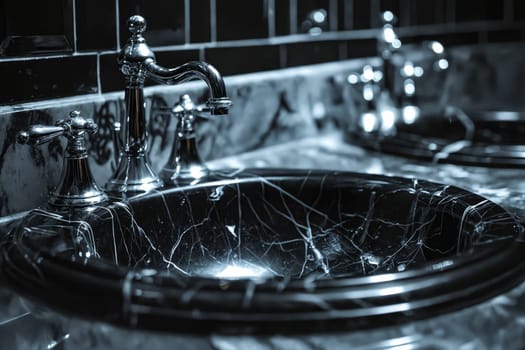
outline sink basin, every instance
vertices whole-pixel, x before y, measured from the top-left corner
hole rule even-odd
[[[375,132],[368,132],[359,127],[351,133],[349,140],[367,148],[394,154],[442,163],[503,167],[525,167],[525,143],[522,136],[525,131],[525,114],[517,111],[487,110],[470,110],[464,111],[454,110],[449,113],[425,113],[415,120],[405,120],[401,117],[393,127],[384,134]]]
[[[267,169],[247,170],[229,174],[216,174],[199,184],[169,188],[96,207],[64,213],[33,210],[2,245],[2,273],[6,283],[22,295],[38,303],[67,314],[131,327],[176,332],[280,332],[329,331],[371,327],[431,316],[465,307],[496,295],[519,283],[524,276],[525,266],[522,226],[501,207],[477,195],[455,187],[420,180],[342,172]]]

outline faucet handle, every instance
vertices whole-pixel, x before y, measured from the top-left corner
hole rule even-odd
[[[106,194],[101,191],[94,180],[89,167],[85,136],[96,132],[98,128],[92,119],[87,119],[81,116],[79,111],[72,111],[68,118],[60,121],[54,126],[33,125],[29,129],[18,134],[18,142],[22,144],[36,145],[40,145],[50,141],[55,138],[62,135],[68,137],[68,143],[65,154],[63,170],[57,186],[51,193],[48,201],[52,206],[59,207],[83,207],[100,203],[107,200]]]
[[[194,119],[197,117],[207,120],[212,116],[219,115],[225,115],[233,104],[229,98],[210,98],[207,102],[200,104],[194,104],[189,95],[185,94],[180,97],[178,102],[172,107],[161,107],[156,110],[165,111],[179,118],[188,117]]]
[[[159,174],[165,183],[174,183],[181,184],[199,181],[203,177],[209,174],[209,171],[202,161],[198,152],[194,124],[196,117],[208,120],[220,108],[227,110],[231,105],[231,101],[227,98],[217,98],[208,100],[206,104],[195,105],[189,95],[185,94],[180,97],[179,101],[171,110],[174,116],[178,118],[178,122],[176,130],[176,138],[171,153],[167,162]]]
[[[17,139],[18,143],[32,145],[40,145],[48,142],[59,136],[63,135],[73,140],[83,139],[86,134],[91,134],[96,132],[98,128],[92,119],[86,119],[82,117],[78,111],[72,111],[68,118],[58,121],[55,126],[35,125],[31,126],[28,130],[19,132]]]

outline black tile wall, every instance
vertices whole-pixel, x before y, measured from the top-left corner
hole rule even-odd
[[[65,11],[68,9],[67,2],[62,0],[38,1],[19,0],[15,1],[2,1],[2,31],[3,35],[0,53],[5,56],[24,56],[41,53],[42,54],[48,54],[58,52],[70,52],[73,44],[66,39],[73,36],[65,31],[70,28],[69,23],[72,17],[72,13]]]
[[[78,51],[91,51],[114,50],[117,46],[117,27],[114,18],[116,18],[116,7],[114,1],[102,0],[76,0],[76,38]]]
[[[512,3],[514,15],[514,18],[517,20],[521,20],[525,19],[525,1],[521,0],[514,0],[514,2]]]
[[[423,2],[421,1],[412,1],[410,4],[410,17],[412,20],[411,24],[416,25],[423,25],[430,24],[445,23],[446,3],[444,0],[427,0]]]
[[[125,43],[129,37],[129,32],[127,26],[127,19],[132,15],[137,14],[141,15],[147,19],[147,30],[144,36],[147,39],[150,46],[174,45],[185,43],[185,4],[184,0],[119,0],[120,34],[120,39],[121,45]]]
[[[277,36],[282,36],[297,32],[294,28],[293,32],[290,28],[290,18],[291,14],[290,9],[290,0],[275,0],[275,32]]]
[[[337,6],[338,26],[338,30],[348,30],[352,29],[353,25],[353,6],[352,0],[337,0]]]
[[[269,36],[268,16],[268,0],[211,0],[216,2],[217,40],[222,41],[261,38],[265,38]]]
[[[376,55],[377,51],[377,44],[375,39],[353,39],[355,40],[350,40],[346,42],[346,51],[344,54],[345,58],[371,57]]]
[[[327,62],[341,60],[341,47],[345,43],[335,40],[331,40],[329,41],[320,41],[297,43],[286,45],[287,53],[286,55],[285,66],[288,67]]]
[[[353,0],[353,6],[352,25],[351,29],[367,29],[371,27],[371,13],[370,0]]]
[[[6,20],[6,26],[9,35],[19,36],[34,35],[55,35],[64,33],[64,5],[62,0],[35,1],[27,0],[18,0],[16,1],[3,1]]]
[[[276,69],[280,68],[280,48],[276,45],[258,45],[256,46],[248,46],[233,48],[214,48],[206,50],[205,57],[206,61],[212,63],[222,74],[227,75],[255,72]]]
[[[211,40],[211,17],[210,0],[191,0],[186,3],[190,6],[189,10],[190,14],[190,36],[189,34],[190,41],[195,43],[208,42]]]
[[[487,35],[487,41],[490,42],[508,42],[519,41],[523,39],[523,34],[521,30],[499,30],[495,31],[489,31]]]
[[[497,20],[502,20],[504,12],[504,5],[505,1],[483,0],[478,0],[474,3],[469,1],[461,0],[456,0],[456,21],[460,22],[467,21]]]
[[[445,47],[450,46],[465,45],[473,43],[476,43],[480,41],[480,33],[476,32],[465,32],[461,33],[439,34],[434,34],[412,35],[404,38],[403,42],[407,44],[412,43],[417,43],[428,40],[436,40],[442,43]]]
[[[9,61],[0,63],[0,74],[4,83],[0,85],[0,103],[9,104],[16,102],[32,101],[50,98],[79,95],[93,93],[97,92],[97,57],[95,55],[52,58],[38,60]]]
[[[99,59],[100,73],[101,91],[102,93],[122,90],[124,86],[124,77],[119,68],[117,61],[118,57],[118,53],[107,53],[99,55]]]
[[[159,64],[172,67],[187,61],[203,58],[213,64],[225,75],[253,72],[358,57],[376,55],[376,28],[380,25],[379,16],[381,11],[391,10],[398,16],[402,42],[409,43],[432,39],[440,40],[446,45],[460,45],[484,42],[503,42],[524,40],[525,2],[521,0],[480,0],[475,3],[465,0],[199,0],[50,0],[43,2],[24,0],[2,0],[0,4],[0,69],[3,79],[0,103],[10,104],[72,95],[121,91],[124,83],[116,61],[120,47],[128,40],[127,18],[133,14],[142,14],[149,21],[145,37],[156,53]]]

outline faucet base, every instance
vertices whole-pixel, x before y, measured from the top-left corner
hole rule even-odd
[[[163,183],[150,166],[149,163],[144,156],[131,156],[124,154],[120,158],[119,166],[115,172],[114,176],[106,184],[105,189],[111,193],[136,193],[147,192],[163,186]]]
[[[81,195],[73,196],[75,195],[69,195],[65,196],[52,193],[50,195],[48,202],[51,206],[56,207],[76,207],[74,208],[85,207],[95,205],[102,203],[108,200],[108,197],[102,192],[97,191],[93,191],[93,193],[85,193]]]
[[[160,175],[165,184],[176,185],[187,184],[194,183],[199,181],[203,178],[209,175],[209,169],[201,164],[193,164],[190,166],[181,167],[180,163],[174,168],[165,168],[161,170]]]

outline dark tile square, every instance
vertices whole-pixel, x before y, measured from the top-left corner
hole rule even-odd
[[[116,30],[117,26],[116,19],[116,7],[114,1],[100,0],[76,0],[77,49],[80,51],[86,51],[90,50],[94,51],[111,50],[116,48],[117,42]]]
[[[45,59],[41,60],[20,60],[0,62],[0,73],[4,83],[0,85],[0,103],[10,104],[30,101],[87,94],[98,92],[97,77],[97,55],[86,55],[84,56],[77,56]]]
[[[462,33],[433,34],[417,35],[417,34],[409,36],[403,37],[403,43],[407,44],[411,44],[420,43],[424,41],[431,40],[436,40],[443,44],[445,47],[452,46],[473,44],[477,44],[479,41],[479,32],[464,32]]]
[[[520,20],[525,19],[525,1],[521,0],[514,0],[513,4],[514,16],[515,19]]]
[[[291,34],[291,10],[290,12],[291,0],[275,0],[275,31],[277,36],[287,35]]]
[[[329,18],[330,10],[330,0],[299,0],[297,3],[297,33],[312,33],[314,34],[330,30],[330,21],[338,20]]]
[[[63,54],[71,54],[73,50],[68,39],[65,35],[36,35],[34,36],[9,36],[4,39],[2,43],[2,47],[0,49],[0,56],[16,57],[33,56],[39,56]]]
[[[269,36],[268,21],[268,1],[262,0],[216,0],[216,24],[217,40],[222,41],[261,38],[265,38]]]
[[[349,59],[350,58],[372,57],[377,55],[377,43],[375,39],[355,39],[347,41],[347,45],[346,54],[345,58]]]
[[[0,42],[2,42],[7,35],[7,27],[8,17],[5,6],[5,1],[0,1]]]
[[[210,0],[192,0],[188,1],[190,8],[190,42],[207,42],[211,41],[211,15]]]
[[[423,2],[421,1],[411,1],[411,13],[410,11],[412,17],[410,23],[413,25],[425,25],[430,24],[445,23],[445,1],[441,0],[427,0]]]
[[[280,68],[280,53],[279,46],[275,45],[263,45],[259,46],[233,47],[210,48],[205,50],[205,57],[206,61],[216,67],[222,75],[229,75],[249,73],[261,71],[272,70]]]
[[[523,36],[521,31],[519,30],[497,30],[493,31],[488,31],[487,36],[488,42],[512,42],[519,41],[523,40]]]
[[[328,41],[317,41],[297,43],[286,45],[286,67],[290,67],[304,65],[322,63],[326,62],[337,61],[341,59],[340,54],[340,46],[345,42],[334,40]]]
[[[28,56],[41,54],[60,53],[66,53],[72,50],[73,37],[72,32],[72,12],[68,10],[68,1],[58,0],[52,0],[44,2],[39,2],[23,0],[6,0],[1,2],[0,9],[0,42],[2,42],[0,50],[0,56]]]
[[[338,18],[337,23],[337,29],[340,31],[348,30],[352,29],[353,25],[353,0],[337,0],[337,14]]]
[[[484,0],[479,0],[475,2],[475,4],[469,1],[461,0],[456,0],[456,21],[459,22],[478,21],[489,20],[499,20],[503,19],[504,9],[504,1]]]
[[[371,28],[371,9],[370,0],[353,0],[353,10],[352,19],[353,25],[352,29],[367,29]]]
[[[147,22],[147,28],[144,35],[147,41],[150,46],[176,45],[185,43],[185,7],[184,0],[172,0],[168,1],[162,0],[119,0],[120,31],[120,37],[121,45],[127,42],[130,35],[127,26],[127,21],[130,16],[137,14],[143,16]]]
[[[103,93],[108,92],[119,91],[123,91],[125,86],[125,80],[124,76],[120,71],[118,63],[118,53],[109,53],[105,54],[101,54],[99,58],[100,71],[100,75],[101,89]]]
[[[53,35],[64,34],[64,17],[70,15],[64,12],[64,0],[58,0],[39,1],[17,0],[4,0],[3,3],[6,19],[7,35],[25,36],[40,35]]]

